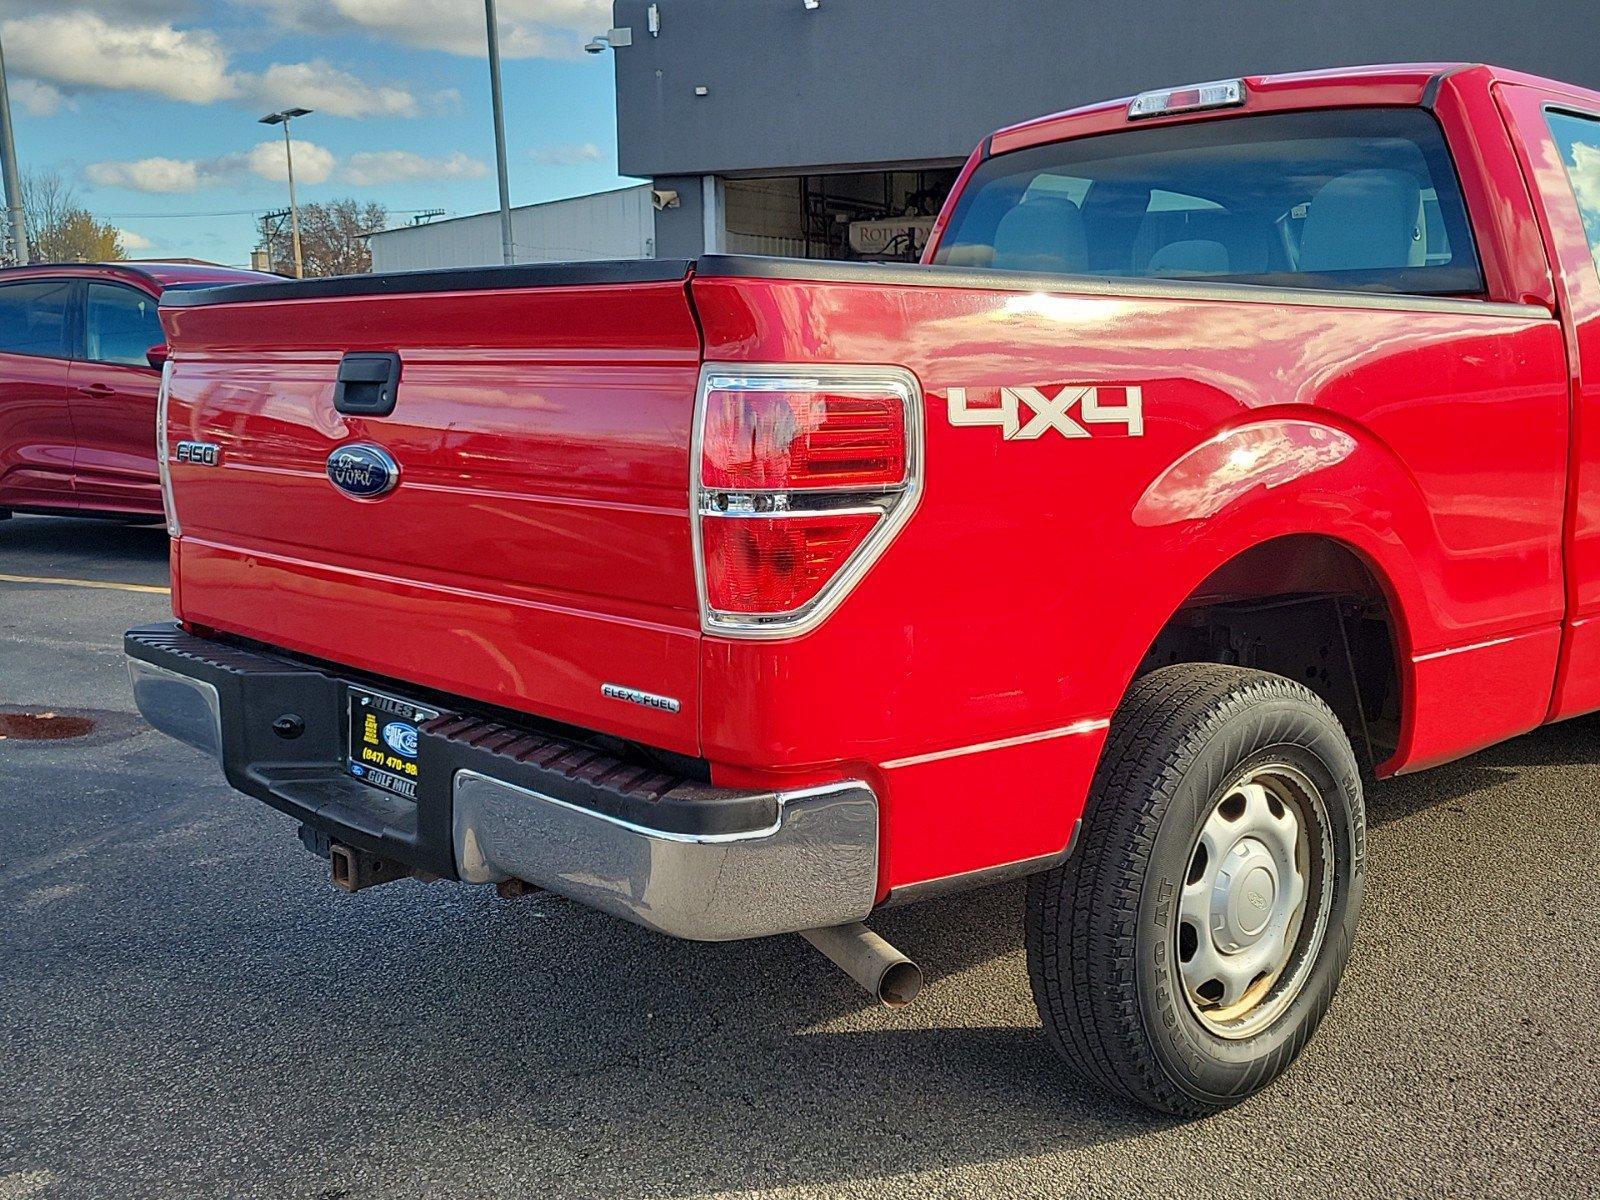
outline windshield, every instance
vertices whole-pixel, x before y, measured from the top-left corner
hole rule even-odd
[[[1458,182],[1441,131],[1429,113],[1415,108],[1370,108],[1252,116],[1146,128],[1048,144],[993,157],[971,175],[935,256],[935,263],[1006,270],[1139,278],[1208,280],[1312,288],[1442,295],[1478,295],[1485,290]]]

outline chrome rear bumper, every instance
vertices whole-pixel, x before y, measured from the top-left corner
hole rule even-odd
[[[136,704],[153,727],[214,757],[234,787],[290,814],[330,841],[427,873],[478,884],[519,879],[675,937],[713,941],[743,939],[860,921],[872,910],[877,891],[879,812],[873,789],[857,780],[785,792],[730,790],[618,759],[536,727],[512,727],[466,712],[445,711],[419,728],[420,780],[413,803],[351,778],[343,755],[348,744],[347,681],[333,669],[193,635],[167,623],[129,631],[125,643]],[[273,723],[292,712],[301,729],[287,741]]]
[[[849,923],[863,919],[873,908],[877,877],[877,801],[865,784],[849,783],[778,794],[778,819],[767,829],[711,834],[677,833],[602,815],[529,789],[463,769],[454,778],[454,841],[460,877],[473,883],[518,878],[673,936],[695,940],[733,940]]]

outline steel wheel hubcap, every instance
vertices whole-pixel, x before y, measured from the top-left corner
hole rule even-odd
[[[1318,789],[1303,773],[1283,762],[1250,768],[1225,790],[1213,806],[1195,840],[1184,885],[1178,901],[1177,955],[1187,1000],[1192,1011],[1211,1032],[1230,1038],[1248,1037],[1272,1022],[1301,990],[1320,949],[1331,898],[1331,859],[1326,809]]]

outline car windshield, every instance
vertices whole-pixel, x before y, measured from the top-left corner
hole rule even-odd
[[[1135,278],[1208,280],[1296,287],[1441,295],[1479,295],[1485,290],[1459,186],[1441,131],[1430,114],[1417,108],[1370,108],[1236,117],[1145,128],[1047,144],[992,157],[977,168],[964,190],[933,261],[949,265],[1006,270]]]

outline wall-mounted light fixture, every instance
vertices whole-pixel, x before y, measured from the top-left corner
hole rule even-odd
[[[604,34],[590,39],[584,46],[585,53],[600,54],[609,48],[614,49],[632,46],[632,29],[628,27],[616,27],[609,30]]]

